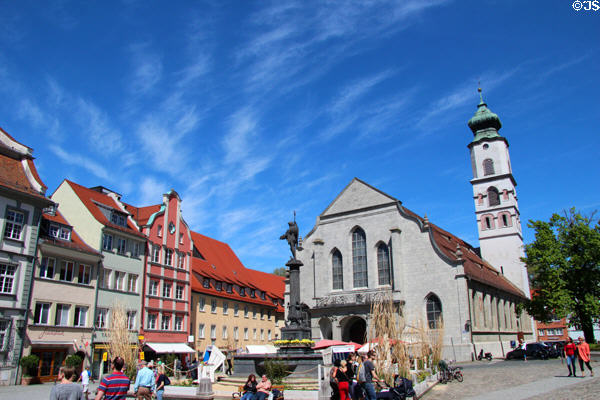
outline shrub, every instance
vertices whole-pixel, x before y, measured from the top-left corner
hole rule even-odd
[[[287,366],[281,359],[268,359],[264,362],[267,377],[270,379],[273,384],[281,384],[284,378],[288,375],[288,371]]]
[[[29,355],[24,357],[19,361],[19,362],[21,366],[23,369],[23,375],[31,377],[32,376],[36,375],[36,373],[39,363],[39,357],[35,355]]]
[[[65,365],[68,366],[72,367],[77,370],[79,370],[83,361],[83,360],[80,356],[76,355],[71,355],[65,358]]]

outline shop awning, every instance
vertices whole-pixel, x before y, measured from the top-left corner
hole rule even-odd
[[[149,342],[145,344],[157,353],[196,353],[196,351],[183,343],[165,343]]]

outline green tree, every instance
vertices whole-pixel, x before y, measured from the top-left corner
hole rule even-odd
[[[525,246],[526,257],[522,259],[527,265],[534,294],[531,299],[525,306],[530,315],[541,321],[546,322],[554,317],[560,318],[568,317],[570,325],[575,326],[583,331],[587,342],[594,344],[593,325],[600,320],[600,223],[594,219],[594,213],[590,216],[584,216],[573,208],[560,215],[554,213],[549,222],[541,221],[530,221],[528,227],[535,229],[535,241]]]
[[[273,274],[283,277],[286,277],[286,268],[284,267],[279,267],[281,268],[276,268],[273,272]]]

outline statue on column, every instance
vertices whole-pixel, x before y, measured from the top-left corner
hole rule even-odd
[[[295,220],[295,211],[294,214],[294,220],[288,223],[289,226],[287,230],[280,238],[280,240],[287,240],[288,244],[289,244],[292,255],[292,259],[296,261],[296,251],[301,251],[303,250],[299,243],[299,229],[297,224]]]

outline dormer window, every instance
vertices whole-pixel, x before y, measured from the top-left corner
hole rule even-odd
[[[210,279],[208,278],[204,278],[203,281],[203,287],[205,288],[209,288],[210,286]]]
[[[266,300],[266,296],[264,291],[261,291],[260,294],[260,296],[262,300]]]
[[[240,287],[239,292],[240,296],[245,296],[245,289],[244,287]]]
[[[122,214],[116,212],[112,212],[111,217],[111,222],[117,225],[125,227],[127,226],[126,223],[126,216]]]
[[[233,289],[233,288],[232,284],[227,284],[226,287],[226,292],[228,293],[232,293]]]
[[[222,282],[217,281],[216,284],[216,289],[217,291],[221,291],[222,289]]]
[[[255,289],[251,289],[250,292],[250,297],[254,298],[255,297],[255,293],[256,293]]]
[[[67,241],[70,240],[71,230],[70,228],[52,224],[49,228],[49,236],[59,239]]]

